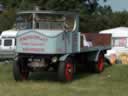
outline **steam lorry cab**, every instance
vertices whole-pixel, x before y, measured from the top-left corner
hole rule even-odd
[[[41,71],[52,71],[57,72],[58,78],[59,80],[64,81],[72,81],[76,70],[78,66],[89,65],[91,69],[95,72],[102,72],[104,68],[104,54],[107,52],[105,51],[111,48],[111,36],[108,34],[84,33],[79,32],[79,15],[76,13],[71,12],[53,11],[41,11],[37,10],[39,11],[22,11],[17,13],[16,20],[16,27],[19,31],[17,32],[16,39],[16,52],[17,54],[15,63],[13,65],[13,69],[14,79],[18,81],[21,80],[27,80],[30,72]],[[106,39],[106,42],[102,41]]]

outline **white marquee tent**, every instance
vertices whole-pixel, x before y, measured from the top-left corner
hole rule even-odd
[[[106,58],[107,56],[110,60],[112,55],[115,56],[116,59],[114,60],[118,59],[119,60],[124,64],[124,61],[127,61],[127,65],[128,63],[128,58],[126,58],[126,60],[123,60],[121,56],[123,54],[128,54],[128,27],[116,27],[118,28],[114,28],[105,30],[98,32],[101,34],[112,34],[112,45],[113,45],[111,50],[108,50],[106,56]]]
[[[101,31],[99,32],[102,34],[104,34],[109,33],[107,34],[112,34],[112,37],[128,37],[128,27],[119,27],[115,28],[109,29]]]

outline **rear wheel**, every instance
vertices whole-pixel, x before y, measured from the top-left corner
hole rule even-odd
[[[100,53],[98,57],[98,61],[96,63],[95,61],[94,67],[94,71],[98,73],[101,73],[104,69],[104,54],[102,53]]]
[[[74,76],[75,67],[73,63],[72,64],[72,60],[68,58],[66,61],[64,61],[60,62],[58,69],[58,77],[60,81],[72,81]]]
[[[18,59],[13,65],[13,75],[15,80],[18,81],[27,80],[29,75],[29,71],[27,65],[27,61],[24,59]]]

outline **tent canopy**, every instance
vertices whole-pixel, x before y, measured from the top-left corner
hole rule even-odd
[[[101,34],[112,34],[112,37],[128,37],[128,27],[116,27],[118,28],[114,28],[105,30],[98,32]]]

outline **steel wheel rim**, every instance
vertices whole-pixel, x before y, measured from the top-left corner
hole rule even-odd
[[[27,80],[28,78],[28,76],[29,72],[24,69],[22,71],[20,67],[21,72],[20,70],[20,76],[22,80]]]
[[[66,80],[71,81],[73,78],[73,72],[74,68],[73,70],[73,64],[67,63],[66,66],[65,70],[65,74]]]
[[[27,80],[28,76],[28,72],[21,72],[21,79],[23,80]]]
[[[98,61],[98,70],[101,72],[103,70],[104,66],[104,59],[103,55],[100,55]]]

